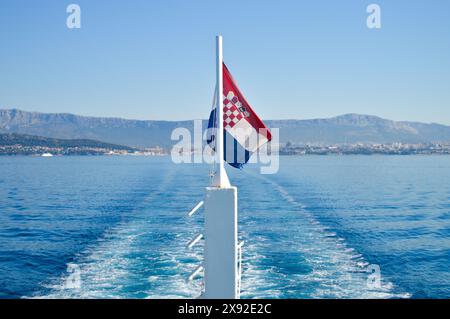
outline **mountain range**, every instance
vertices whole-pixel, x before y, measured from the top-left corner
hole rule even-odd
[[[193,131],[193,121],[166,121],[144,120],[132,120],[116,118],[91,117],[62,113],[44,113],[30,112],[13,109],[0,109],[0,133],[15,133],[63,139],[88,139],[133,147],[152,147],[159,146],[168,148],[176,142],[170,139],[172,131],[176,128],[183,127]],[[356,114],[347,114],[325,119],[289,120],[267,120],[263,121],[271,128],[280,128],[280,143],[341,144],[366,143],[392,143],[396,142],[413,143],[450,142],[450,126],[433,123],[429,124],[416,122],[398,121],[387,120],[376,116]],[[204,119],[202,128],[206,129],[206,123]]]

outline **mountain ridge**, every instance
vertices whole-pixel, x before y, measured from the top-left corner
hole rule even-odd
[[[140,120],[124,119],[116,117],[98,117],[82,116],[69,113],[51,113],[29,112],[16,109],[0,109],[0,133],[13,133],[34,135],[52,138],[71,139],[91,139],[121,145],[133,147],[152,147],[159,146],[167,148],[177,142],[170,139],[172,131],[178,127],[183,127],[193,132],[193,120],[172,121],[162,120]],[[265,120],[264,122],[271,128],[280,128],[280,143],[307,143],[320,144],[359,143],[391,143],[395,142],[410,143],[445,142],[450,141],[450,127],[442,124],[401,121],[394,121],[371,115],[351,113],[328,118],[310,119]],[[204,130],[206,127],[206,120],[202,120]]]
[[[139,119],[127,118],[123,118],[115,116],[99,116],[79,115],[74,113],[62,112],[62,113],[31,111],[26,111],[16,108],[9,109],[0,109],[0,119],[3,115],[2,112],[11,113],[25,113],[33,115],[58,116],[59,117],[72,117],[88,119],[107,120],[114,120],[128,122],[126,121],[137,122],[184,122],[191,121],[194,119],[178,120],[167,120],[161,119],[151,120]],[[375,115],[364,114],[356,113],[346,113],[342,114],[325,118],[314,118],[298,119],[292,118],[269,120],[268,121],[274,122],[279,121],[283,122],[298,121],[325,121],[343,118],[368,118],[399,123],[408,123],[428,125],[438,125],[448,127],[450,127],[450,125],[434,122],[405,121],[399,121],[386,119],[382,117]]]

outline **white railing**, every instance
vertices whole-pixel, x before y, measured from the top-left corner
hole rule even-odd
[[[198,266],[194,271],[188,278],[188,281],[190,281],[194,280],[196,276],[200,274],[200,271],[201,273],[204,269],[203,266]]]
[[[199,202],[188,214],[189,217],[191,217],[196,213],[198,209],[202,207],[204,203],[203,201]]]
[[[192,249],[194,245],[195,245],[203,238],[203,234],[199,233],[201,234],[198,234],[192,239],[188,242],[186,246],[188,249]]]
[[[190,282],[194,280],[197,276],[201,276],[204,272],[204,268],[203,265],[200,265],[191,273],[187,279],[187,282]],[[188,249],[192,249],[199,241],[203,239],[203,234],[199,233],[198,233],[187,243],[186,248]],[[189,217],[193,217],[196,212],[204,205],[204,201],[200,201],[192,210],[191,209],[187,215]],[[200,285],[200,296],[202,296],[204,292],[205,286],[204,279],[202,279]]]
[[[237,263],[238,263],[237,268],[237,298],[240,298],[241,285],[242,269],[242,248],[244,244],[244,241],[243,241],[238,244],[237,249],[238,258]]]

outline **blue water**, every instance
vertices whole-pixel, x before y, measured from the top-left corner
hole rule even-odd
[[[312,156],[308,157],[282,157],[278,175],[260,175],[257,167],[249,166],[242,171],[229,169],[230,179],[239,189],[239,236],[244,240],[242,298],[427,298],[450,297],[450,158],[445,156]],[[187,283],[186,278],[202,260],[202,244],[188,252],[185,247],[188,240],[202,229],[202,213],[193,218],[186,218],[186,212],[202,199],[209,167],[201,165],[175,165],[167,158],[131,157],[63,157],[43,158],[21,157],[0,157],[0,298],[40,297],[59,298],[197,298],[201,289],[201,279]],[[367,286],[367,269],[369,263],[379,265],[381,272],[381,286]],[[80,268],[80,287],[71,289],[67,284],[69,263]]]

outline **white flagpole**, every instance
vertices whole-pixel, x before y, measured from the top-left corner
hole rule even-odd
[[[223,115],[223,72],[222,49],[222,36],[217,36],[217,87],[216,110],[217,114],[216,156],[216,162],[219,166],[218,172],[214,177],[212,183],[212,187],[207,187],[204,202],[205,226],[204,236],[205,240],[204,253],[204,279],[205,289],[202,297],[210,299],[234,299],[240,297],[240,287],[241,277],[240,268],[241,260],[240,245],[238,251],[238,240],[237,231],[238,227],[237,202],[237,188],[230,185],[224,166]]]
[[[223,66],[222,43],[222,36],[218,35],[216,38],[217,62],[217,67],[216,71],[217,77],[217,95],[216,106],[217,122],[216,147],[216,155],[217,157],[216,162],[219,164],[218,171],[214,177],[211,185],[220,188],[227,188],[231,186],[224,166],[224,152],[223,129]]]

